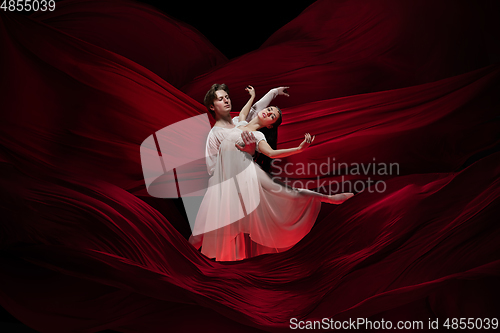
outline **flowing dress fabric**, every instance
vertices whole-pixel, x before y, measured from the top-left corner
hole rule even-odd
[[[318,0],[272,36],[260,49],[227,62],[194,28],[179,24],[170,18],[135,1],[101,0],[70,0],[57,3],[62,12],[38,12],[34,18],[0,10],[0,100],[2,112],[0,154],[0,305],[17,319],[39,332],[97,332],[109,329],[121,332],[202,332],[290,332],[290,320],[357,320],[421,320],[455,318],[498,318],[500,265],[500,69],[498,47],[498,1],[366,0],[344,1]],[[234,105],[249,98],[237,90],[251,83],[259,92],[282,85],[290,86],[290,97],[278,101],[283,113],[278,149],[299,145],[305,131],[317,135],[314,144],[305,153],[293,155],[277,164],[292,163],[286,175],[304,184],[319,177],[320,186],[327,187],[343,177],[352,181],[383,180],[386,187],[369,187],[341,205],[324,205],[312,229],[288,251],[231,262],[211,261],[187,241],[192,231],[176,199],[152,198],[146,190],[140,155],[141,142],[168,125],[207,113],[198,96],[216,82],[224,82],[235,88],[231,96]],[[355,166],[374,162],[399,164],[399,172],[385,175]],[[334,159],[348,165],[322,174],[300,165],[332,163]],[[190,179],[208,177],[204,159]],[[104,29],[94,22],[113,22],[113,29]],[[133,25],[142,33],[121,34]],[[145,44],[155,51],[143,53],[137,45]]]
[[[310,195],[306,192],[289,188],[274,182],[269,175],[253,162],[251,155],[236,148],[235,144],[243,145],[240,127],[249,123],[245,121],[238,122],[236,117],[232,120],[236,127],[214,129],[219,135],[209,135],[207,146],[223,135],[216,158],[213,174],[209,181],[209,186],[199,209],[190,242],[209,258],[214,258],[219,261],[227,261],[240,260],[262,254],[281,252],[293,246],[305,236],[313,226],[321,206],[321,202],[318,196]],[[262,132],[254,131],[257,152],[259,142],[266,139]]]

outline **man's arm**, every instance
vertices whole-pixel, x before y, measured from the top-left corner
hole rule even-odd
[[[212,176],[214,172],[216,163],[217,161],[217,157],[219,150],[220,143],[217,138],[212,129],[209,133],[208,137],[207,138],[205,149],[205,155],[208,175]]]

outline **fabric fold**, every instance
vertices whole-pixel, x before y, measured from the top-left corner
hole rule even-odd
[[[60,12],[24,16],[0,11],[0,100],[2,113],[0,147],[0,305],[25,324],[41,332],[97,332],[106,328],[122,332],[164,332],[167,326],[174,331],[289,332],[291,318],[302,320],[365,318],[417,318],[486,317],[499,307],[496,284],[500,271],[499,183],[500,65],[488,63],[482,35],[491,24],[475,25],[485,12],[471,4],[459,3],[448,13],[451,2],[383,1],[375,11],[371,1],[318,1],[271,37],[260,49],[228,62],[195,30],[145,6],[129,1],[81,1],[60,2]],[[207,113],[200,97],[215,81],[230,84],[234,105],[244,97],[238,90],[251,82],[259,94],[279,86],[291,85],[289,100],[278,97],[272,102],[283,108],[283,122],[279,129],[278,148],[297,147],[306,131],[316,136],[315,143],[304,152],[274,163],[271,175],[291,180],[290,186],[330,191],[333,185],[359,181],[365,188],[340,206],[324,205],[309,232],[288,250],[234,262],[213,262],[188,242],[189,224],[177,199],[152,198],[147,192],[141,162],[141,144],[149,137],[174,123]],[[208,177],[203,158],[188,175],[179,172],[178,182]],[[116,30],[147,21],[138,31],[146,34],[156,23],[161,28],[147,39]],[[180,47],[172,49],[156,41],[162,33]],[[379,173],[379,164],[397,163],[397,172]],[[179,66],[162,66],[162,56],[179,59]],[[159,59],[141,52],[141,44],[148,50],[160,47]],[[379,188],[367,178],[385,186]]]

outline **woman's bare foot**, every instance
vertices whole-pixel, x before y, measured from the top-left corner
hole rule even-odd
[[[332,195],[327,196],[325,195],[322,200],[322,202],[324,202],[332,204],[341,204],[350,198],[354,196],[354,195],[355,194],[347,192],[349,193],[343,193]]]

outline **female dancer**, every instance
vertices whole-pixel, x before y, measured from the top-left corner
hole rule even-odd
[[[297,147],[286,149],[272,149],[263,133],[258,130],[264,127],[275,128],[281,124],[282,118],[281,110],[274,105],[254,113],[253,118],[246,122],[255,94],[253,87],[249,86],[245,90],[249,92],[250,99],[241,111],[237,119],[232,119],[236,127],[227,129],[218,149],[213,168],[213,174],[209,181],[209,186],[201,204],[190,241],[197,248],[201,248],[201,252],[208,257],[220,261],[230,261],[239,260],[262,254],[282,252],[290,248],[303,238],[313,226],[321,206],[321,202],[340,204],[352,196],[352,192],[333,195],[325,195],[305,189],[290,188],[277,183],[252,160],[252,156],[241,148],[244,144],[242,134],[247,131],[255,136],[256,150],[271,158],[281,158],[302,152],[310,146],[315,137],[306,132],[304,141]],[[224,102],[223,98],[212,100],[213,104]],[[223,91],[218,95],[225,95]]]

